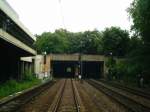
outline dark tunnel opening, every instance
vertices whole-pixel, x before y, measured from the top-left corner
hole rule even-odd
[[[104,64],[102,61],[82,61],[82,63],[78,61],[51,61],[52,70],[53,72],[53,76],[56,78],[74,78],[76,73],[77,72],[83,76],[81,77],[85,79],[88,78],[93,78],[97,79],[101,78],[103,74]]]
[[[102,77],[103,73],[103,66],[104,66],[103,62],[97,61],[83,61],[82,64],[82,68],[81,73],[84,79],[85,78],[91,78],[98,79]]]
[[[74,61],[52,61],[51,64],[52,62],[53,75],[54,77],[59,78],[74,78],[75,76],[75,67],[77,66],[78,62]]]

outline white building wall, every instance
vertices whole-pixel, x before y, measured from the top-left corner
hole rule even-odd
[[[35,73],[39,79],[43,79],[44,78],[43,65],[43,56],[42,55],[39,55],[35,56],[35,67],[34,65],[35,69],[34,67]]]

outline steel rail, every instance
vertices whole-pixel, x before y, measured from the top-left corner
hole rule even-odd
[[[79,103],[76,92],[74,82],[73,84],[73,79],[71,79],[72,88],[74,99],[76,107],[77,112],[80,112],[80,107]]]
[[[14,112],[18,110],[24,105],[30,101],[35,97],[42,93],[42,92],[46,90],[54,84],[56,82],[53,82],[49,81],[45,83],[35,87],[36,88],[32,88],[30,91],[30,89],[21,94],[19,94],[19,95],[9,99],[3,102],[0,102],[0,109],[4,108],[3,107],[3,106],[7,106],[9,103],[14,102],[19,102],[16,106],[11,109],[12,112]]]
[[[136,95],[139,96],[146,98],[144,99],[149,99],[150,101],[150,93],[146,92],[140,90],[134,89],[130,87],[125,86],[120,84],[115,83],[106,81],[104,80],[98,80],[101,82],[105,84],[108,84],[110,86],[115,87],[119,89],[123,90]]]
[[[102,85],[96,81],[91,80],[87,80],[88,83],[97,89],[113,99],[117,102],[124,106],[129,112],[150,112],[150,108],[144,105],[140,104],[137,102],[121,94],[106,87]]]
[[[62,102],[63,95],[65,90],[67,79],[66,79],[63,85],[63,87],[62,87],[56,102],[54,106],[51,110],[51,112],[58,112],[60,105]],[[72,79],[71,80],[71,84],[73,95],[74,100],[76,108],[76,111],[79,112],[80,112],[80,107],[76,96],[75,89]]]
[[[57,112],[59,108],[60,104],[62,100],[63,94],[65,89],[66,83],[66,79],[60,93],[59,92],[59,96],[55,105],[53,109],[52,108],[52,112]]]

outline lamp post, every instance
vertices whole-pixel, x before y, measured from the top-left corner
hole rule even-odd
[[[79,60],[78,64],[79,68],[79,72],[81,72],[79,74],[82,78],[82,47],[83,41],[81,39],[80,43],[80,47]]]
[[[44,63],[43,62],[44,65],[44,78],[45,78],[47,74],[46,73],[46,58],[47,52],[46,51],[42,53],[44,57],[44,61],[43,59]]]
[[[108,53],[110,54],[110,66],[112,69],[113,65],[113,53],[112,52]]]
[[[83,73],[82,70],[83,72],[82,68],[83,70],[82,61],[82,54],[80,52],[80,68],[81,78],[83,74]]]
[[[112,52],[110,52],[111,57],[112,56]]]

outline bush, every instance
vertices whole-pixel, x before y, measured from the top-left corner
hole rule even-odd
[[[27,69],[23,75],[23,79],[21,80],[30,81],[31,81],[36,78],[36,76],[28,70]]]
[[[117,72],[116,77],[117,75],[117,79],[122,80],[123,80],[123,77],[128,74],[127,71],[127,66],[125,62],[123,61],[119,62],[118,62],[115,67]]]
[[[38,84],[41,83],[41,80],[40,80],[36,78],[32,75],[30,74],[31,75],[26,75],[24,78],[24,80],[18,82],[18,81],[11,79],[1,85],[0,86],[0,98],[2,98],[9,95],[14,93],[17,92],[21,91],[25,89],[29,88]]]

